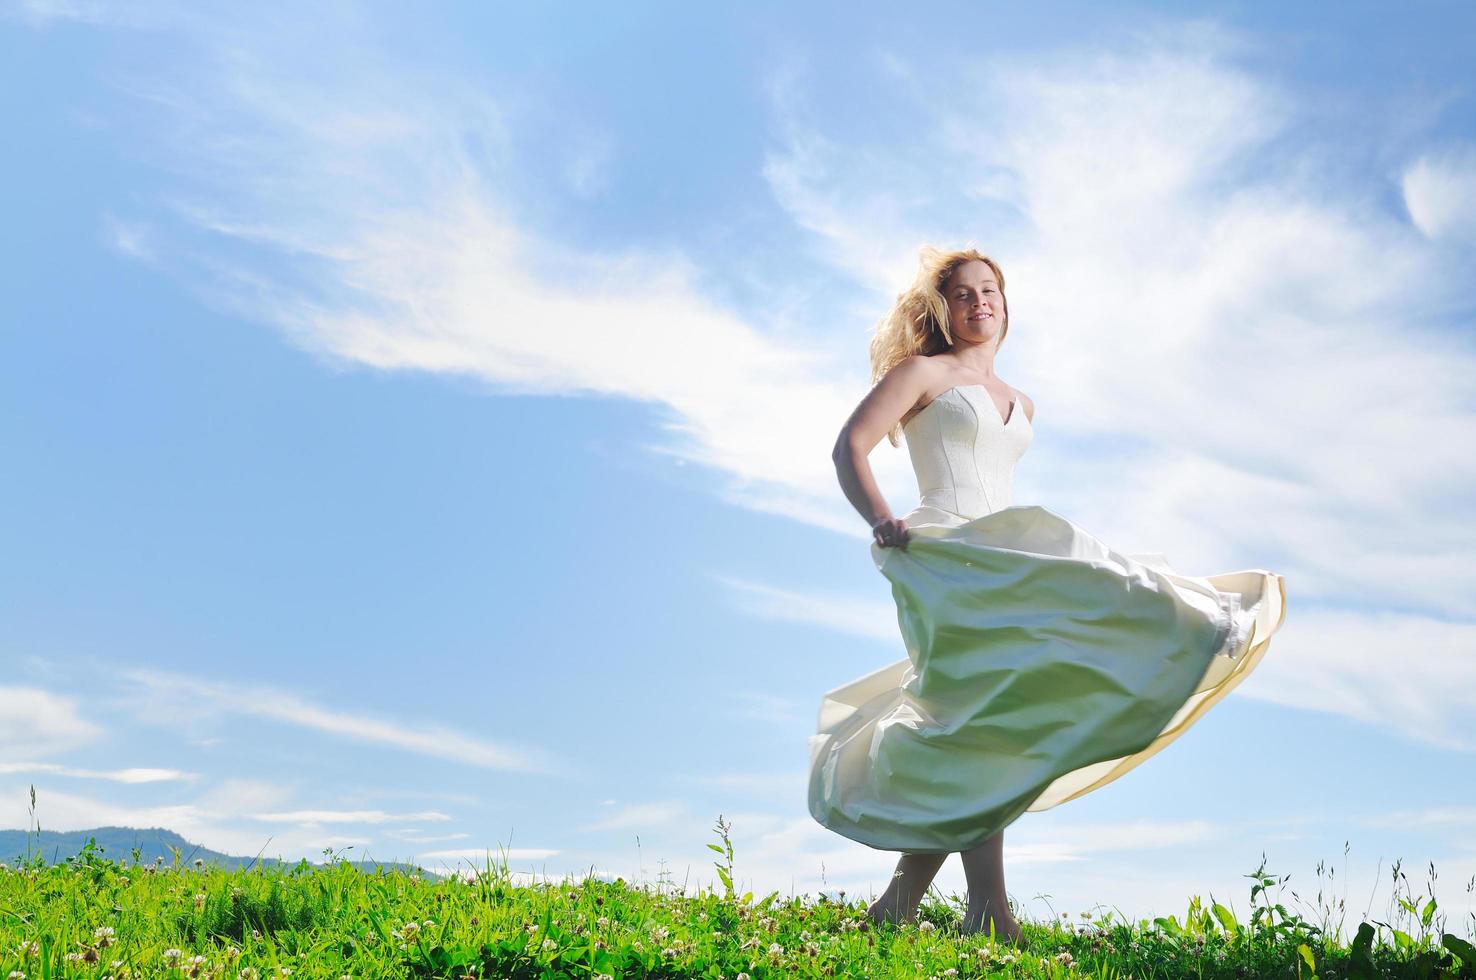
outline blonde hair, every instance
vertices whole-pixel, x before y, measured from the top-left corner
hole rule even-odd
[[[932,356],[951,349],[953,342],[949,326],[948,305],[942,289],[955,270],[965,262],[977,260],[987,264],[997,279],[1004,306],[1005,317],[997,343],[1001,345],[1008,331],[1009,318],[1004,276],[994,260],[973,248],[945,251],[929,246],[922,246],[918,271],[911,286],[899,294],[892,308],[877,324],[869,348],[873,386],[900,362],[912,355]],[[892,445],[898,446],[901,430],[900,423],[886,434]]]

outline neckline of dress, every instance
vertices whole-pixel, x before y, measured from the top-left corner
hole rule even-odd
[[[904,429],[946,394],[952,391],[965,388],[984,388],[988,394],[987,386],[979,383],[960,385],[953,385],[941,392],[920,409],[903,425]],[[1019,412],[1018,394],[1012,391],[1009,414],[1008,418],[1002,418],[997,407],[990,394],[989,400],[994,416],[1001,421],[1001,426],[1008,426]]]

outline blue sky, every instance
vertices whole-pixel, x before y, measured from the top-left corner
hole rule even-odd
[[[1266,567],[1287,577],[1288,620],[1258,672],[1170,748],[1120,781],[1006,830],[1007,885],[1028,916],[1114,905],[1128,915],[1180,913],[1192,893],[1232,900],[1241,912],[1260,856],[1311,904],[1319,859],[1334,864],[1351,916],[1387,910],[1390,860],[1434,867],[1451,926],[1469,922],[1476,822],[1476,536],[1476,305],[1468,286],[1476,266],[1476,13],[1466,4],[1278,9],[1263,4],[952,6],[916,22],[883,5],[592,6],[553,10],[345,5],[221,7],[38,1],[0,7],[0,97],[4,110],[0,435],[6,452],[0,616],[0,826],[24,828],[31,783],[43,827],[166,826],[217,850],[320,859],[322,850],[456,867],[502,846],[518,872],[709,880],[713,822],[731,818],[740,883],[755,891],[880,890],[895,857],[829,834],[804,809],[806,742],[823,692],[903,656],[887,584],[871,563],[865,526],[838,491],[828,449],[867,383],[866,338],[926,243],[981,246],[1005,269],[1013,321],[997,370],[1034,399],[1036,439],[1016,474],[1016,502],[1046,505],[1124,552],[1162,552],[1191,575]],[[898,514],[916,495],[904,453],[882,443],[871,460]],[[956,858],[937,886],[963,892]]]

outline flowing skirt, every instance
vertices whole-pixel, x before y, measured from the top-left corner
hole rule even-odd
[[[925,506],[909,514],[909,549],[871,547],[879,571],[890,580],[907,657],[826,693],[820,709],[817,733],[810,737],[809,810],[821,825],[875,849],[942,854],[968,849],[994,836],[1024,812],[1049,809],[1109,783],[1164,748],[1235,687],[1259,663],[1285,616],[1284,584],[1281,575],[1258,569],[1201,577],[1181,575],[1160,555],[1123,555],[1044,507],[1015,505],[971,521]]]

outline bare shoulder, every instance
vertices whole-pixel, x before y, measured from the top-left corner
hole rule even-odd
[[[946,369],[936,357],[919,354],[914,354],[906,357],[895,365],[888,373],[900,373],[903,377],[920,380],[933,380],[941,376]]]
[[[892,367],[882,379],[891,390],[905,390],[917,397],[934,388],[945,375],[945,367],[932,357],[914,354],[905,358]]]

